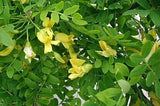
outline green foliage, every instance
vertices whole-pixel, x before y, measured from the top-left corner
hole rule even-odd
[[[125,106],[128,104],[131,106],[145,106],[160,105],[160,51],[159,47],[160,27],[160,1],[152,0],[0,0],[0,106],[33,106],[31,105],[40,106],[115,106]],[[146,98],[143,90],[147,91],[151,99]]]

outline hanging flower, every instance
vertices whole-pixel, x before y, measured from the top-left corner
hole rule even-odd
[[[25,59],[28,59],[29,63],[31,63],[32,58],[35,58],[36,54],[35,54],[29,41],[27,41],[25,45],[24,50],[23,50],[25,54]]]
[[[55,40],[57,40],[61,42],[66,49],[69,49],[70,45],[74,44],[74,42],[72,40],[74,36],[73,34],[69,35],[67,35],[63,33],[57,33],[55,36]]]
[[[103,51],[96,51],[97,53],[105,57],[114,56],[116,56],[117,53],[116,50],[113,49],[108,45],[107,44],[105,41],[99,41],[99,44],[102,50]]]
[[[79,78],[77,77],[81,77],[86,73],[87,73],[91,70],[92,66],[91,64],[84,64],[85,62],[85,60],[79,59],[70,59],[70,62],[72,66],[73,67],[68,70],[70,72],[68,73],[72,73],[69,75],[69,79],[73,80],[74,79]]]
[[[53,31],[52,30],[48,28],[43,28],[45,29],[41,29],[38,33],[37,31],[37,37],[40,42],[44,43],[44,53],[47,53],[52,51],[52,43],[54,45],[58,45],[59,43],[59,41],[52,41],[53,35]]]
[[[152,47],[151,51],[150,52],[146,58],[145,59],[146,62],[148,62],[151,56],[155,53],[159,46],[158,42],[156,41]]]

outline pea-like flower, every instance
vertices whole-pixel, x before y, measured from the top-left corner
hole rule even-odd
[[[44,53],[47,53],[52,51],[52,43],[54,45],[58,45],[60,41],[54,41],[52,40],[53,36],[53,31],[49,28],[43,28],[45,29],[41,29],[38,33],[37,31],[37,37],[40,42],[44,43]]]
[[[52,20],[47,17],[47,18],[44,19],[43,24],[42,22],[43,27],[48,28],[52,28],[54,24],[55,24],[53,20]]]
[[[105,41],[99,41],[99,44],[102,50],[103,51],[96,51],[97,53],[105,57],[114,56],[116,56],[117,53],[116,50],[113,49],[108,45],[107,44]]]
[[[25,54],[25,59],[28,59],[29,63],[31,63],[32,58],[35,58],[36,54],[35,54],[29,41],[27,41],[25,45],[24,50],[23,50]]]
[[[74,44],[74,42],[72,40],[74,36],[73,34],[69,35],[68,35],[64,33],[57,33],[55,36],[55,40],[57,40],[61,42],[66,49],[69,49],[70,45]]]
[[[72,66],[73,67],[68,70],[70,72],[68,73],[72,73],[69,75],[69,79],[73,80],[74,79],[79,78],[77,77],[82,77],[83,75],[87,73],[92,69],[92,65],[90,64],[84,64],[85,62],[85,60],[79,59],[75,58],[77,59],[70,59],[70,62]]]

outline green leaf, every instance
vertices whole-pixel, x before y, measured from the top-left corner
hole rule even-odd
[[[35,5],[28,5],[30,6],[26,6],[24,9],[24,11],[25,13],[32,9]]]
[[[67,15],[71,15],[78,11],[79,9],[79,5],[75,5],[73,6],[68,8],[64,10],[64,14]]]
[[[46,97],[41,97],[40,99],[39,97],[37,101],[39,104],[48,105],[50,104],[50,99]]]
[[[62,63],[66,63],[65,62],[60,54],[56,52],[54,52],[54,56],[56,59],[58,61]]]
[[[74,13],[72,16],[73,18],[81,20],[82,18],[81,14],[77,13]]]
[[[131,86],[130,85],[128,82],[129,81],[123,80],[122,79],[117,81],[123,92],[126,93],[129,91]]]
[[[102,68],[103,73],[106,74],[109,70],[109,65],[110,65],[108,61],[103,61]]]
[[[14,74],[14,68],[10,66],[9,66],[6,71],[7,72],[7,76],[10,78],[12,78]]]
[[[110,4],[108,8],[112,10],[117,9],[123,9],[123,7],[119,2],[115,2],[117,3]]]
[[[58,24],[59,22],[59,16],[58,12],[54,11],[53,13],[52,11],[51,18],[54,22]]]
[[[51,69],[47,68],[48,67],[43,67],[42,70],[42,72],[46,74],[50,74],[51,73]]]
[[[129,82],[131,86],[132,85],[135,85],[141,78],[141,76],[133,76],[135,77],[131,77]]]
[[[25,86],[25,81],[23,81],[19,83],[16,87],[17,90],[19,90]]]
[[[115,63],[115,67],[116,73],[120,73],[124,76],[128,76],[129,74],[129,70],[127,66],[125,64],[121,63]]]
[[[3,11],[3,0],[0,0],[0,15]]]
[[[15,60],[12,66],[13,66],[16,71],[21,71],[23,67],[22,64],[22,62],[18,60]]]
[[[102,61],[99,59],[97,59],[94,64],[95,69],[96,68],[100,68],[102,64]]]
[[[142,47],[142,56],[145,57],[149,54],[152,48],[153,44],[151,41],[147,41]]]
[[[28,78],[25,78],[25,83],[30,89],[34,89],[38,87],[36,83]]]
[[[64,1],[59,2],[57,5],[56,3],[55,10],[56,11],[61,11],[63,9],[64,5]]]
[[[137,65],[132,71],[131,69],[130,77],[139,76],[145,73],[146,69],[147,68],[145,64],[141,64],[143,65]]]
[[[79,19],[72,18],[72,20],[75,24],[80,25],[84,25],[88,24],[87,21]]]
[[[151,19],[155,25],[159,27],[160,25],[159,18],[160,20],[160,12],[158,11],[151,11],[150,16]]]
[[[130,54],[132,55],[129,57],[131,61],[137,65],[141,62],[143,61],[143,57],[136,53],[132,53],[134,54]]]
[[[13,45],[13,41],[9,34],[10,33],[8,33],[3,29],[1,27],[0,32],[0,43],[4,44],[6,46],[12,46]]]
[[[123,13],[123,15],[135,15],[139,14],[141,17],[145,17],[149,15],[151,11],[149,10],[141,10],[136,9],[132,10],[129,10]]]
[[[28,77],[28,78],[32,79],[32,80],[37,82],[41,82],[41,79],[36,75],[32,72],[29,72]]]
[[[114,106],[116,103],[117,102],[112,99],[109,99],[116,96],[120,96],[121,92],[122,91],[118,88],[109,88],[96,94],[96,96],[97,98],[108,106]]]
[[[148,1],[146,0],[141,1],[143,0],[135,0],[137,3],[145,9],[150,9],[151,8]]]
[[[45,10],[41,12],[40,17],[40,18],[42,21],[47,17],[48,11]]]
[[[160,83],[157,79],[155,82],[155,92],[157,97],[160,98],[160,88],[159,90],[160,86]]]
[[[52,84],[55,84],[60,83],[60,80],[56,77],[52,75],[49,75],[48,81]]]
[[[66,21],[69,21],[69,19],[67,15],[62,14],[60,17],[62,19]]]
[[[147,75],[146,80],[146,84],[149,88],[151,86],[153,81],[154,81],[154,74],[151,70]]]

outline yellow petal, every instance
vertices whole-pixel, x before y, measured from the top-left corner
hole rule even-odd
[[[110,49],[112,48],[108,45],[107,44],[105,41],[99,41],[99,44],[102,50],[105,51],[109,49]]]
[[[68,50],[71,58],[73,59],[74,57],[76,60],[77,56],[77,55],[74,50],[72,46],[73,45],[70,45]]]
[[[70,59],[70,61],[73,67],[76,66],[82,66],[85,62],[85,60],[79,59]]]
[[[50,43],[46,43],[44,44],[45,48],[44,46],[44,52],[45,54],[49,52],[52,52],[52,47]]]
[[[51,41],[51,44],[56,45],[57,45],[61,42],[59,41]]]
[[[57,33],[55,37],[55,40],[58,40],[64,43],[69,42],[71,42],[74,36],[75,35],[68,35],[64,33]]]
[[[54,21],[50,19],[48,17],[46,18],[45,19],[42,24],[44,27],[49,28],[53,27],[54,23]]]
[[[85,73],[78,74],[72,73],[74,74],[71,74],[67,77],[72,80],[78,78],[78,77],[82,77],[84,74]]]
[[[157,34],[155,30],[153,29],[149,31],[148,34],[152,35],[155,40],[157,38]]]

